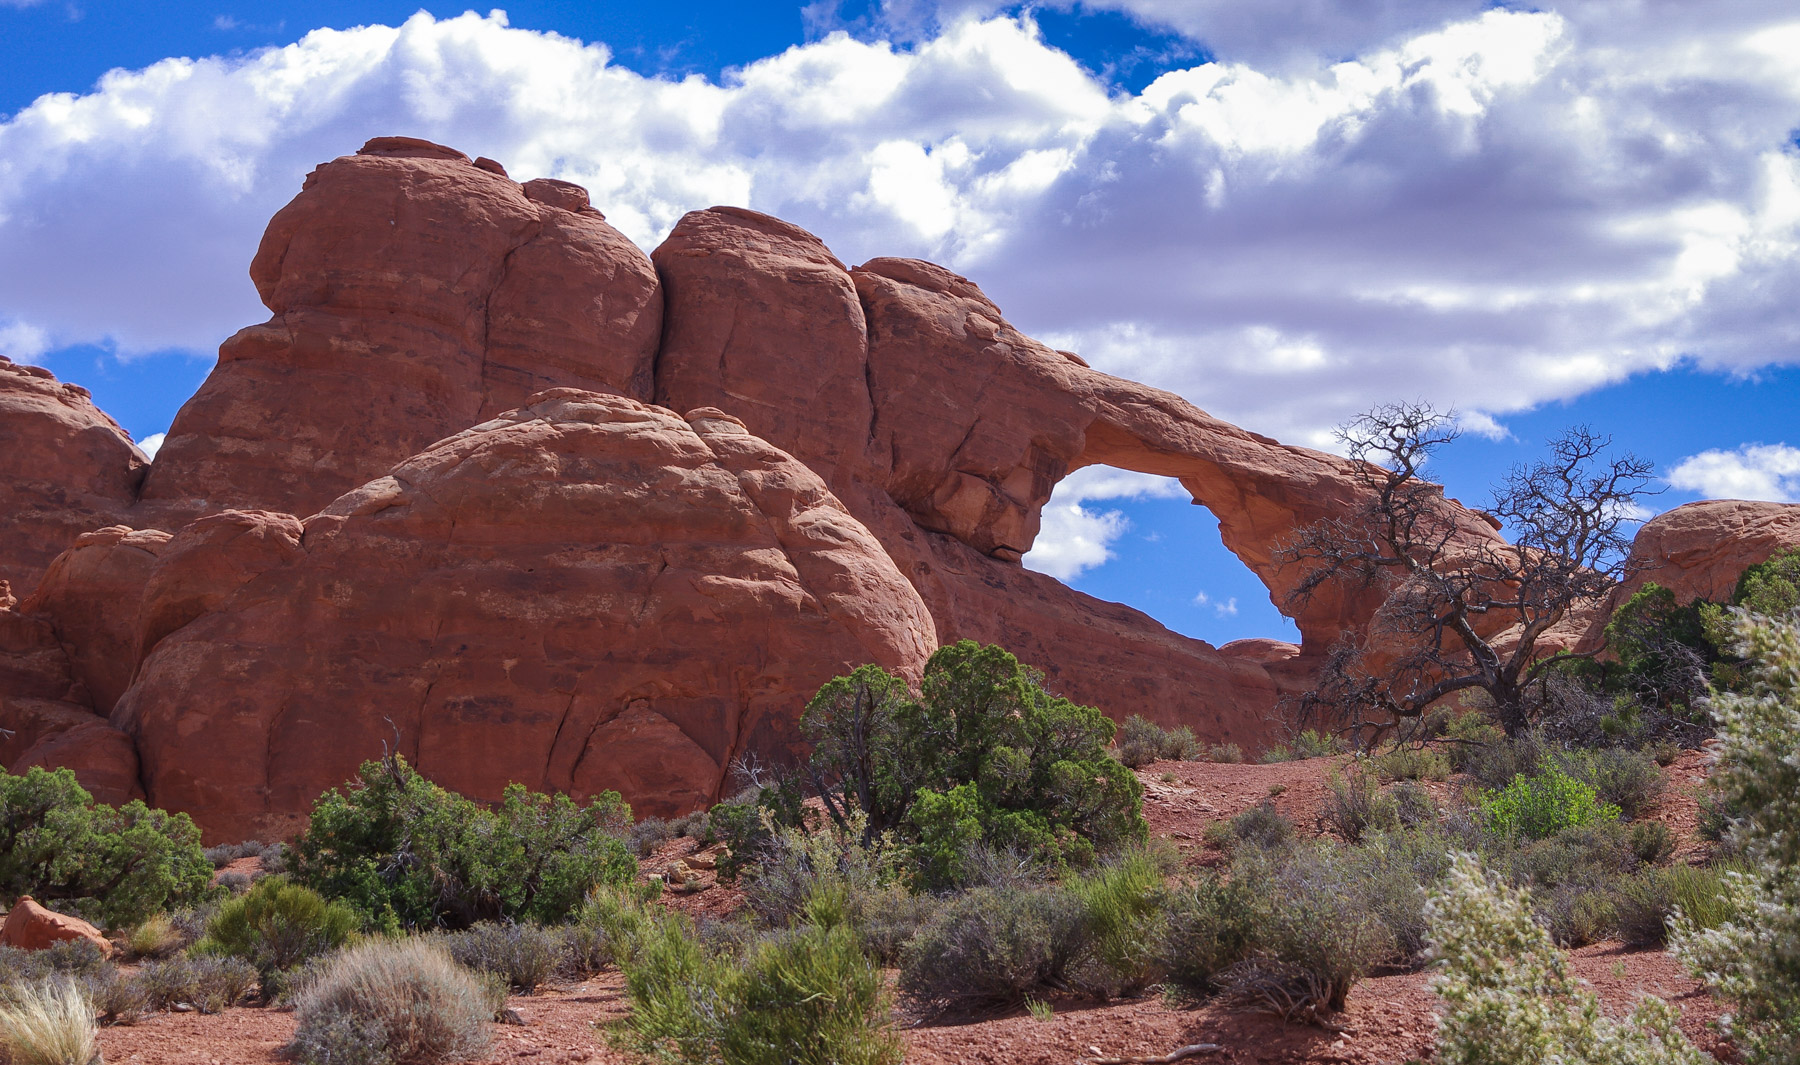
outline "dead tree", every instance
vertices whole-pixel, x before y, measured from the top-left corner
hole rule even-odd
[[[1489,512],[1513,539],[1472,535],[1467,512],[1445,500],[1442,488],[1421,476],[1431,455],[1459,436],[1452,416],[1420,403],[1379,406],[1338,429],[1367,500],[1356,512],[1302,528],[1279,552],[1279,560],[1303,567],[1304,576],[1289,601],[1301,605],[1333,583],[1384,591],[1383,603],[1363,633],[1347,634],[1331,651],[1308,705],[1346,732],[1384,731],[1423,714],[1436,701],[1460,691],[1483,690],[1506,732],[1514,735],[1531,724],[1530,688],[1561,656],[1540,653],[1539,638],[1577,610],[1601,604],[1625,574],[1638,500],[1647,494],[1653,465],[1635,456],[1605,457],[1611,440],[1579,426],[1551,442],[1547,458],[1514,468],[1495,492]]]

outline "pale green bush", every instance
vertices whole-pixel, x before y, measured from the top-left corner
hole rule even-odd
[[[1800,1062],[1800,619],[1778,620],[1739,612],[1733,617],[1738,653],[1749,661],[1754,682],[1746,694],[1721,694],[1712,701],[1721,746],[1713,780],[1726,804],[1738,814],[1728,835],[1749,871],[1726,874],[1729,903],[1740,916],[1710,930],[1678,913],[1670,936],[1671,950],[1736,1009],[1730,1029],[1748,1061],[1756,1063]]]
[[[1432,946],[1441,968],[1431,987],[1446,1002],[1440,1025],[1437,1061],[1442,1065],[1518,1065],[1524,1063],[1567,1065],[1705,1065],[1713,1060],[1692,1046],[1678,1029],[1679,1012],[1660,999],[1645,998],[1623,1022],[1606,1018],[1596,996],[1582,988],[1568,968],[1566,956],[1555,948],[1546,929],[1533,920],[1526,894],[1489,878],[1472,855],[1459,854],[1427,906]]]

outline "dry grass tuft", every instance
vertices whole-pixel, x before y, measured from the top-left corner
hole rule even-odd
[[[32,986],[14,986],[0,1003],[0,1050],[9,1065],[91,1065],[100,1061],[94,1012],[85,994],[72,978],[62,977]]]

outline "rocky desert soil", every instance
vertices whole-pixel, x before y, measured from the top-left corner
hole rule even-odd
[[[1002,1015],[920,1018],[899,1010],[908,1061],[920,1065],[1069,1065],[1101,1056],[1148,1057],[1196,1043],[1218,1044],[1219,1051],[1185,1060],[1240,1064],[1321,1063],[1383,1065],[1432,1060],[1435,1002],[1425,972],[1376,974],[1353,990],[1340,1033],[1210,1004],[1168,1002],[1158,993],[1107,1002],[1053,999],[1054,1016],[1042,1021],[1021,1010]],[[1318,758],[1271,765],[1158,762],[1140,769],[1153,836],[1178,848],[1193,866],[1216,863],[1222,856],[1203,840],[1206,827],[1267,799],[1304,830],[1319,831],[1329,774],[1344,758]],[[623,1065],[632,1059],[608,1046],[604,1028],[628,1009],[619,973],[609,971],[582,983],[548,987],[510,1001],[524,1025],[495,1025],[491,1063],[513,1065]],[[157,1013],[132,1026],[104,1029],[100,1038],[106,1062],[118,1065],[274,1065],[294,1027],[293,1014],[245,1006],[216,1015]],[[1616,943],[1601,943],[1573,952],[1574,968],[1615,1014],[1624,1014],[1643,995],[1657,995],[1680,1007],[1688,1036],[1723,1060],[1732,1060],[1712,1026],[1722,1008],[1661,950],[1631,951]],[[668,904],[691,914],[725,915],[741,903],[741,893],[717,882],[692,840],[677,838],[640,863],[646,877],[681,861],[707,887],[693,894],[665,894]],[[1690,751],[1665,770],[1670,781],[1659,806],[1648,815],[1669,825],[1683,841],[1677,862],[1697,853],[1695,786],[1705,777],[1704,754]],[[233,865],[240,872],[255,858]]]

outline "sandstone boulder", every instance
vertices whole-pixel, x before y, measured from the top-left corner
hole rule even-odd
[[[18,774],[33,766],[66,767],[74,771],[79,782],[100,802],[116,805],[141,796],[136,751],[129,737],[111,727],[107,719],[94,713],[87,687],[77,678],[67,652],[48,619],[0,607],[0,729],[0,766]]]
[[[0,582],[10,583],[12,595],[23,599],[35,588],[50,562],[83,532],[124,521],[150,462],[120,426],[94,406],[86,388],[60,382],[42,367],[18,365],[0,356],[0,484],[5,486],[4,504],[0,504]]]
[[[0,945],[22,950],[41,950],[70,940],[86,940],[98,947],[103,955],[110,956],[114,947],[94,926],[83,920],[47,909],[27,895],[17,901],[0,926]]]
[[[225,341],[218,366],[173,423],[144,491],[146,522],[172,528],[189,518],[224,509],[264,509],[306,515],[434,442],[554,386],[574,386],[649,399],[661,326],[661,294],[649,259],[587,203],[584,191],[561,182],[516,183],[454,150],[407,138],[377,138],[354,155],[321,165],[308,176],[301,193],[272,219],[251,267],[252,280],[274,317]]]
[[[733,760],[750,753],[771,759],[796,747],[798,706],[825,680],[869,660],[916,676],[935,643],[929,614],[873,536],[846,512],[815,474],[716,409],[681,416],[622,397],[558,388],[515,410],[433,445],[306,520],[300,537],[269,516],[223,516],[182,531],[149,581],[153,589],[200,589],[184,596],[154,591],[145,614],[160,631],[114,718],[136,738],[152,803],[192,813],[211,839],[277,835],[292,829],[316,796],[392,743],[443,786],[493,800],[509,781],[583,796],[618,788],[642,815],[675,814],[720,798]],[[218,530],[268,526],[260,539]],[[209,588],[194,570],[231,575]]]
[[[130,683],[138,658],[138,614],[148,576],[170,534],[155,530],[133,530],[124,526],[111,526],[79,536],[71,547],[52,562],[37,592],[19,606],[20,612],[48,619],[69,655],[74,675],[85,687],[94,711],[107,714]]]
[[[1643,524],[1631,547],[1635,572],[1615,598],[1621,603],[1646,583],[1654,582],[1671,589],[1681,603],[1699,598],[1719,602],[1728,601],[1743,570],[1783,552],[1800,548],[1800,504],[1734,500],[1707,500],[1679,506]]]

